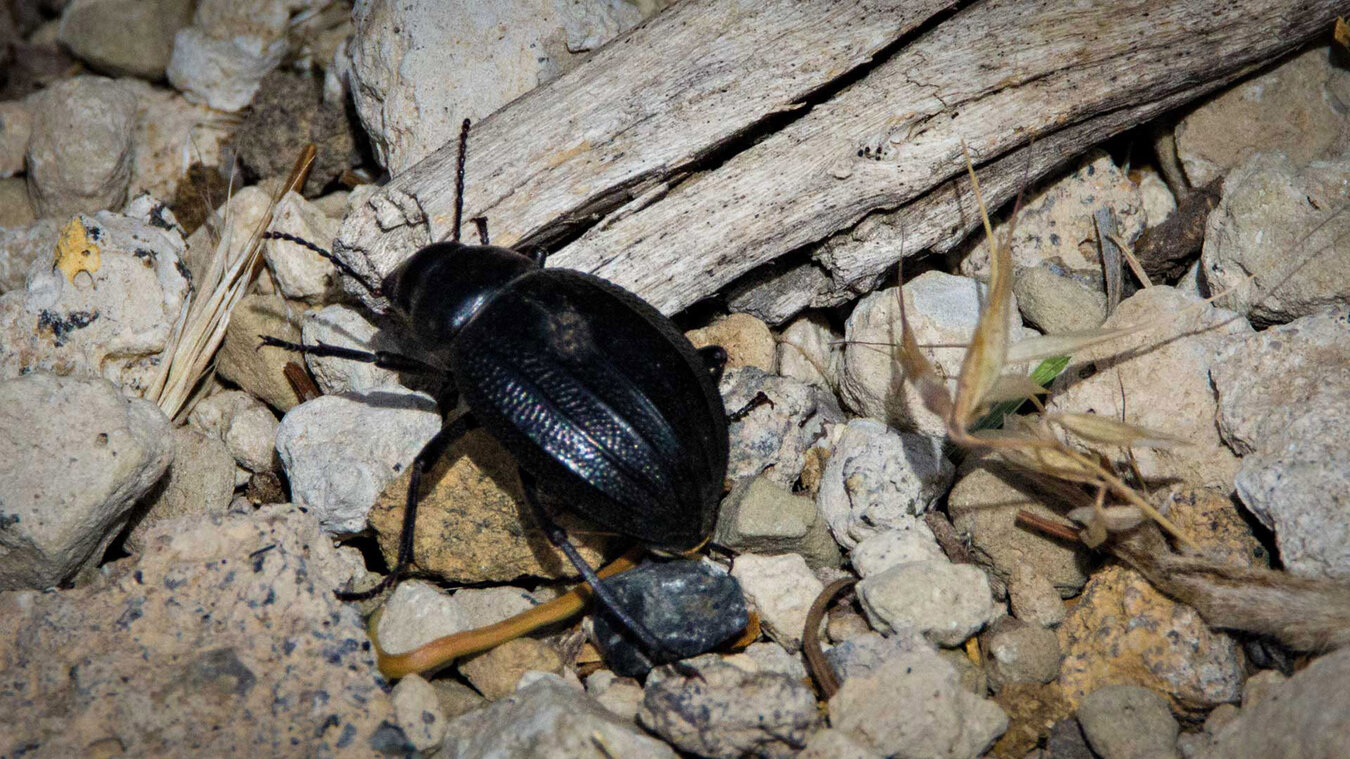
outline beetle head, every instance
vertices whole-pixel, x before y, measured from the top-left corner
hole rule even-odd
[[[431,346],[447,346],[482,307],[513,281],[536,267],[530,258],[505,248],[467,245],[456,242],[443,242],[424,247],[402,263],[387,276],[382,288],[393,304],[409,321],[413,333]]]

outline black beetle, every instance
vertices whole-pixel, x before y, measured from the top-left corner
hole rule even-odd
[[[417,341],[446,355],[445,369],[397,354],[363,352],[329,345],[304,346],[263,336],[263,343],[313,355],[347,358],[401,371],[443,375],[462,400],[463,412],[449,419],[414,459],[395,569],[369,592],[342,594],[347,599],[372,598],[409,569],[421,476],[467,431],[480,425],[516,457],[525,495],[550,541],[565,553],[608,610],[654,654],[667,650],[622,607],[541,506],[538,493],[549,493],[598,525],[663,552],[686,553],[701,547],[713,530],[728,462],[728,418],[717,386],[728,356],[720,346],[696,349],[670,320],[636,295],[598,277],[576,271],[544,268],[545,258],[489,245],[485,220],[475,219],[482,245],[460,243],[465,148],[469,124],[466,119],[460,138],[454,239],[420,249],[374,287],[330,253],[302,239],[276,232],[264,236],[300,243],[332,261],[372,291],[384,295],[406,319]]]

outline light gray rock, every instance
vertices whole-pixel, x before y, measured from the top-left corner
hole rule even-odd
[[[697,670],[700,677],[690,677],[677,672],[668,666],[655,669],[649,677],[638,714],[640,724],[685,751],[716,759],[739,759],[743,757],[762,757],[766,759],[795,756],[820,722],[814,694],[803,682],[781,674],[764,672],[750,673],[722,661],[713,654],[687,660],[687,665]]]
[[[1009,683],[1048,683],[1059,675],[1061,652],[1057,634],[1052,630],[1036,624],[1029,624],[1010,617],[1003,617],[992,625],[981,637],[982,648],[986,657],[986,670],[990,685],[996,692]]]
[[[0,640],[0,659],[6,670],[5,730],[0,731],[0,754],[51,757],[97,756],[119,751],[128,756],[281,756],[403,755],[412,748],[398,727],[357,611],[334,598],[336,559],[330,542],[311,519],[288,505],[196,523],[192,520],[162,522],[145,539],[152,548],[134,559],[110,564],[91,586],[50,593],[0,593],[0,616],[10,632]]]
[[[350,86],[356,107],[380,163],[395,176],[457,136],[462,119],[480,120],[510,101],[575,65],[588,52],[636,24],[642,16],[633,5],[614,0],[579,3],[551,0],[505,3],[362,0],[353,9],[355,33],[347,49],[351,59]]]
[[[64,6],[57,38],[74,56],[88,63],[97,70],[114,75],[129,75],[151,80],[162,78],[171,55],[176,31],[187,24],[192,16],[192,0],[73,0]]]
[[[839,369],[842,359],[843,347],[840,343],[844,337],[832,330],[824,316],[816,312],[811,312],[795,319],[785,327],[777,339],[777,353],[778,371],[782,375],[833,390],[838,386]]]
[[[0,230],[12,228],[25,228],[34,223],[36,219],[31,203],[28,197],[26,181],[21,177],[0,178]],[[3,279],[0,279],[0,288],[3,288]],[[0,258],[6,254],[0,251]]]
[[[1192,187],[1200,187],[1229,172],[1255,153],[1277,150],[1289,152],[1299,166],[1340,152],[1350,145],[1350,136],[1344,106],[1350,93],[1350,73],[1335,61],[1336,51],[1326,46],[1312,48],[1266,72],[1227,89],[1195,109],[1178,123],[1175,129],[1176,151]]]
[[[299,342],[301,335],[298,325],[301,310],[275,294],[252,293],[246,296],[235,306],[220,350],[217,355],[217,371],[219,375],[283,414],[296,406],[300,400],[295,390],[285,376],[285,368],[288,363],[301,361],[299,356],[280,348],[262,346],[260,336],[269,336],[289,342]]]
[[[1106,299],[1103,293],[1067,276],[1061,276],[1045,265],[1017,269],[1013,289],[1023,318],[1046,334],[1060,334],[1089,331],[1098,328],[1106,317]]]
[[[826,659],[841,684],[851,678],[869,676],[891,659],[902,654],[918,650],[934,652],[935,646],[913,627],[900,630],[894,630],[886,637],[872,630],[835,646],[825,652]]]
[[[1130,176],[1138,172],[1137,182],[1145,212],[1147,227],[1154,227],[1166,220],[1177,207],[1176,198],[1157,169],[1148,164],[1131,168]]]
[[[1149,689],[1133,685],[1109,685],[1088,694],[1079,705],[1077,718],[1093,750],[1105,759],[1170,759],[1177,756],[1175,745],[1180,728],[1171,712],[1166,699]]]
[[[32,131],[35,97],[30,99],[0,102],[0,177],[12,177],[23,172],[25,167],[25,155]]]
[[[793,553],[776,556],[761,556],[753,554],[742,554],[735,559],[731,573],[740,583],[747,599],[760,614],[761,622],[770,637],[790,651],[800,650],[808,609],[824,588],[824,584],[813,574],[802,556]]]
[[[96,565],[108,544],[122,529],[136,500],[148,491],[169,466],[174,454],[169,422],[152,403],[123,397],[112,384],[100,379],[75,379],[38,372],[0,383],[0,482],[5,482],[0,521],[4,547],[0,549],[0,590],[51,587],[70,579],[83,568]]]
[[[383,609],[376,632],[382,649],[392,654],[406,653],[436,639],[475,627],[468,615],[453,596],[434,585],[420,580],[407,580],[400,583],[390,596]]]
[[[1051,582],[1041,574],[1033,569],[1019,566],[1013,568],[1007,584],[1010,608],[1013,616],[1021,621],[1048,627],[1058,626],[1065,619],[1066,609],[1059,592]]]
[[[760,405],[739,421],[732,422],[729,429],[730,451],[727,479],[733,481],[761,474],[781,486],[790,487],[802,472],[804,452],[824,436],[825,425],[844,422],[844,417],[833,397],[826,391],[799,381],[767,373],[755,366],[728,370],[719,385],[726,409],[732,414],[743,408],[762,392],[773,403]]]
[[[837,729],[827,728],[818,731],[810,737],[803,752],[797,755],[797,759],[881,759],[881,755],[875,752],[871,746],[847,733]]]
[[[967,460],[948,497],[948,511],[958,532],[969,541],[973,561],[988,569],[1006,584],[1010,582],[1018,568],[1031,571],[1044,578],[1065,598],[1075,595],[1087,581],[1088,554],[1068,544],[1050,540],[1020,527],[1016,520],[1018,510],[1027,510],[1044,516],[1057,518],[1058,512],[1049,507],[1030,481],[1009,468],[992,461],[977,461],[972,458]]]
[[[424,679],[414,674],[401,678],[390,694],[397,724],[414,748],[424,752],[439,748],[446,732],[446,719],[442,711],[435,688]]]
[[[1108,329],[1148,325],[1131,335],[1080,351],[1053,386],[1063,391],[1052,396],[1050,407],[1052,411],[1093,412],[1124,421],[1185,440],[1190,444],[1163,450],[1136,447],[1133,453],[1145,479],[1175,479],[1196,486],[1229,486],[1239,463],[1220,439],[1214,421],[1218,409],[1208,370],[1223,350],[1253,333],[1249,324],[1236,313],[1194,301],[1172,287],[1158,286],[1141,290],[1122,302],[1103,326]],[[1087,368],[1097,372],[1082,379]]]
[[[1299,168],[1285,153],[1256,154],[1228,174],[1220,203],[1208,219],[1200,269],[1209,292],[1232,292],[1217,303],[1250,317],[1255,324],[1284,323],[1336,304],[1350,304],[1350,244],[1345,241],[1350,222],[1332,210],[1341,207],[1350,195],[1350,153]]]
[[[174,327],[186,304],[190,286],[181,269],[180,258],[185,246],[176,225],[157,223],[159,204],[134,201],[126,215],[105,212],[74,217],[61,231],[54,255],[58,268],[52,268],[52,258],[40,257],[30,268],[25,288],[0,295],[0,377],[14,377],[36,369],[65,374],[103,377],[123,387],[127,393],[140,394],[152,385],[160,370],[159,364]]]
[[[26,158],[29,195],[38,216],[67,216],[78,213],[89,213],[120,206],[126,198],[133,157],[133,134],[136,122],[137,99],[124,87],[111,79],[91,76],[78,76],[55,83],[36,98],[31,138],[28,142]]]
[[[753,553],[767,555],[786,553],[800,553],[811,567],[838,566],[840,562],[839,549],[812,499],[794,495],[762,475],[739,482],[722,502],[714,535],[714,542],[738,553]]]
[[[384,350],[408,355],[409,353],[388,330],[383,330],[367,318],[364,313],[346,305],[336,304],[306,314],[301,324],[302,342],[306,345],[324,344],[359,350],[373,351]],[[377,367],[372,364],[329,357],[306,356],[305,360],[321,389],[328,394],[396,387],[400,384],[398,372]]]
[[[164,476],[138,506],[125,539],[126,550],[135,554],[143,550],[145,537],[153,526],[168,519],[191,517],[201,521],[227,513],[233,497],[235,474],[235,462],[223,443],[188,427],[177,427],[172,430],[173,462]]]
[[[1343,649],[1317,659],[1249,708],[1244,707],[1231,721],[1216,730],[1212,748],[1200,755],[1205,759],[1264,759],[1268,757],[1295,757],[1311,759],[1333,759],[1344,755],[1345,746],[1350,745],[1350,690],[1344,686],[1350,676],[1350,649]]]
[[[940,646],[957,646],[976,633],[996,616],[998,609],[993,601],[988,580],[983,571],[970,564],[953,564],[945,559],[903,564],[859,581],[857,588],[862,607],[874,629],[886,633],[894,629],[914,627]]]
[[[1131,245],[1143,231],[1145,223],[1143,200],[1138,187],[1117,167],[1106,150],[1094,149],[1081,158],[1072,172],[1045,182],[1030,193],[1018,212],[1011,248],[1014,266],[1035,267],[1045,260],[1072,271],[1100,271],[1098,236],[1093,214],[1100,209],[1110,209],[1117,221],[1117,234]],[[988,249],[982,234],[976,234],[969,244],[973,249],[958,267],[963,275],[985,277],[988,272]],[[1001,241],[1006,237],[1008,220],[1002,217],[994,225],[994,238]]]
[[[838,439],[825,468],[817,495],[817,504],[837,542],[850,549],[868,537],[897,528],[905,528],[913,523],[913,518],[926,512],[949,487],[953,472],[952,464],[942,455],[941,441],[921,435],[895,432],[874,420],[851,420]]]
[[[238,121],[232,116],[189,101],[175,90],[157,87],[135,80],[118,81],[137,97],[137,119],[134,134],[134,153],[128,195],[133,197],[142,193],[149,193],[160,198],[173,198],[179,185],[193,164],[211,167],[228,166],[230,161],[224,154],[228,142],[234,136]],[[246,232],[251,233],[254,227],[249,226]]]
[[[189,415],[189,423],[203,433],[222,441],[236,462],[250,472],[267,472],[275,469],[275,443],[279,422],[267,406],[243,391],[227,390],[208,397],[197,404]]]
[[[281,420],[277,435],[277,450],[288,477],[294,502],[310,510],[326,532],[337,535],[358,533],[366,528],[367,516],[378,495],[409,465],[418,451],[441,427],[441,417],[432,398],[424,394],[392,389],[321,397],[296,407]]]
[[[285,297],[317,304],[326,302],[339,295],[338,271],[333,263],[300,245],[281,240],[269,240],[264,243],[264,256],[281,292]],[[277,202],[270,231],[291,234],[328,249],[336,237],[340,223],[295,192],[288,192]]]
[[[945,436],[945,422],[927,408],[911,383],[906,382],[893,348],[900,340],[902,332],[897,292],[904,291],[906,316],[919,345],[963,345],[969,342],[986,299],[984,285],[971,278],[930,271],[905,283],[902,288],[889,288],[873,292],[858,303],[845,325],[846,343],[840,371],[839,392],[843,405],[858,414],[903,429],[941,438]],[[951,378],[949,385],[953,391],[966,350],[959,347],[920,348],[939,374]],[[1030,332],[1024,330],[1014,297],[1009,316],[1010,333],[1015,340]]]
[[[912,757],[916,759],[973,759],[987,749],[1008,726],[1007,717],[997,705],[964,689],[954,668],[932,651],[916,650],[895,655],[869,675],[847,679],[829,702],[831,723],[834,727],[874,746],[880,755]]]
[[[617,716],[631,722],[636,720],[637,712],[643,697],[643,688],[637,681],[631,678],[618,676],[610,670],[600,669],[586,678],[585,685],[587,694],[604,706]]]
[[[916,518],[910,518],[885,531],[870,536],[858,543],[850,553],[850,559],[858,574],[865,578],[886,571],[892,567],[914,562],[945,559],[946,557],[931,530],[926,523]]]
[[[714,319],[711,324],[704,327],[687,331],[685,335],[697,350],[716,344],[723,348],[727,355],[726,369],[748,366],[755,366],[770,374],[777,373],[777,350],[773,334],[765,323],[751,314],[743,313],[731,313]]]
[[[518,759],[609,759],[613,757],[650,757],[654,759],[675,759],[676,754],[670,747],[614,714],[593,699],[580,694],[557,676],[542,678],[485,708],[466,713],[450,722],[439,759],[495,759],[499,757]]]
[[[292,11],[302,8],[311,2],[287,0],[198,0],[192,26],[181,28],[175,36],[173,50],[166,72],[169,81],[190,100],[223,111],[237,111],[248,105],[264,76],[280,65],[287,50],[287,27]]]
[[[24,289],[28,270],[37,259],[53,257],[63,222],[56,219],[42,219],[23,227],[7,228],[0,227],[0,293]]]
[[[785,675],[796,680],[806,680],[808,675],[801,655],[790,653],[780,645],[772,641],[761,641],[750,644],[741,654],[724,657],[724,661],[734,663],[738,666],[749,667],[751,672],[770,672]]]
[[[1240,500],[1268,527],[1274,530],[1282,561],[1290,571],[1306,576],[1350,579],[1350,456],[1343,442],[1350,437],[1350,307],[1339,306],[1257,334],[1235,346],[1216,363],[1211,372],[1219,395],[1219,425],[1227,441],[1244,456],[1235,483]]]
[[[540,603],[527,591],[517,587],[504,586],[491,588],[465,588],[455,592],[453,599],[464,615],[469,628],[478,628],[493,624],[528,610]]]

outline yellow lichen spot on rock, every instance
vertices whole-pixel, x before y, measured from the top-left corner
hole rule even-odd
[[[89,272],[91,275],[99,269],[101,264],[100,249],[91,238],[80,216],[76,216],[62,229],[55,250],[54,268],[60,269],[71,283],[80,272]]]

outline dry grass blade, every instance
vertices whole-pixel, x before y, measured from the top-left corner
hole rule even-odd
[[[1142,324],[1128,327],[1112,329],[1101,329],[1055,335],[1043,335],[1017,341],[1009,347],[1005,356],[1005,361],[1011,364],[1015,364],[1074,354],[1086,348],[1120,338],[1147,329],[1153,325]]]
[[[986,394],[984,399],[985,403],[998,403],[1010,401],[1024,401],[1049,393],[1048,389],[1030,377],[1021,375],[1000,375]]]
[[[227,219],[199,293],[192,295],[172,335],[157,377],[146,397],[155,401],[166,415],[177,420],[190,409],[195,393],[213,366],[215,353],[223,341],[232,311],[242,299],[260,268],[261,233],[270,225],[276,203],[286,192],[302,185],[315,157],[315,148],[310,144],[297,161],[290,175],[251,234],[247,244],[233,256],[230,248],[232,219]]]
[[[905,378],[914,384],[927,408],[944,419],[948,417],[952,410],[951,401],[946,385],[933,366],[922,352],[908,322],[903,292],[903,288],[896,288],[896,295],[901,324],[901,339],[899,345],[895,350],[902,367]],[[898,280],[903,282],[903,256],[897,264]]]
[[[1093,413],[1051,413],[1044,415],[1045,420],[1064,429],[1082,439],[1096,444],[1161,449],[1190,445],[1188,440]]]
[[[986,397],[998,381],[1005,364],[1009,340],[1009,321],[1012,293],[1012,262],[1010,244],[996,241],[968,150],[963,142],[963,152],[974,195],[985,229],[990,258],[990,279],[985,307],[978,322],[962,364],[952,409],[948,422],[953,438],[960,438],[977,419],[979,410],[985,403]],[[1010,242],[1016,217],[1014,213],[1007,236]]]

